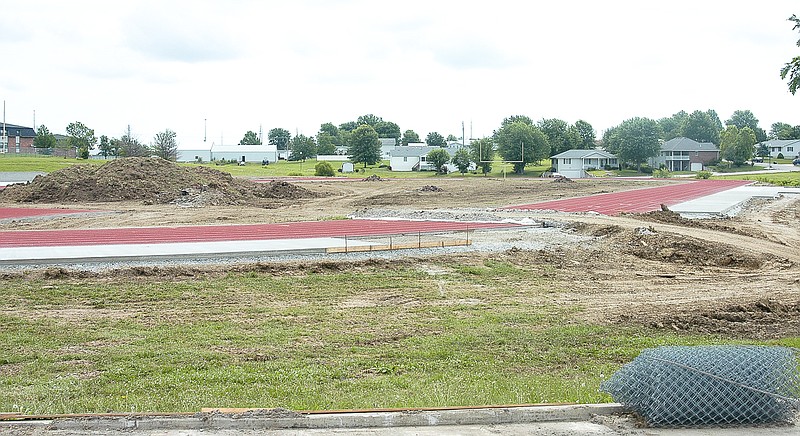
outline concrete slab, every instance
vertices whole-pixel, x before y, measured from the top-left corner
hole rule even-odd
[[[297,238],[289,239],[254,240],[147,244],[116,244],[85,246],[12,247],[0,248],[0,264],[9,265],[78,262],[138,260],[161,258],[179,259],[204,258],[215,256],[225,257],[236,256],[265,256],[283,254],[325,253],[328,248],[361,247],[378,244],[369,241],[338,238]]]
[[[670,210],[679,213],[683,216],[693,218],[708,216],[708,217],[721,216],[731,216],[735,215],[745,202],[753,198],[776,198],[780,195],[800,195],[800,188],[786,187],[762,186],[742,186],[680,203],[670,206]]]

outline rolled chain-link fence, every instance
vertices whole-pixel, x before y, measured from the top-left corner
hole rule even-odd
[[[639,356],[616,372],[611,378],[603,382],[600,388],[626,407],[642,416],[650,426],[682,426],[773,423],[792,422],[800,405],[800,373],[798,369],[798,350],[784,347],[762,346],[668,346],[643,350]]]

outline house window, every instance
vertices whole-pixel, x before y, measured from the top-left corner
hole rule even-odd
[[[409,157],[404,157],[404,162],[407,162],[408,158]]]
[[[564,157],[562,164],[568,165],[571,164],[571,159],[565,158]]]
[[[793,147],[789,146],[791,147],[787,147],[787,152],[793,152]]]
[[[421,156],[420,159],[421,162],[425,162],[426,160],[426,156]]]

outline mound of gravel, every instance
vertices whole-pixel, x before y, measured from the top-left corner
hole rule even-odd
[[[84,164],[71,166],[34,179],[26,184],[13,185],[0,192],[0,200],[19,202],[43,203],[78,202],[112,202],[137,200],[147,204],[175,204],[195,206],[245,204],[269,207],[270,203],[264,200],[295,200],[317,196],[312,191],[284,182],[272,182],[268,184],[258,184],[250,181],[235,179],[228,173],[202,166],[180,166],[172,162],[158,158],[135,158],[116,159],[101,166]]]

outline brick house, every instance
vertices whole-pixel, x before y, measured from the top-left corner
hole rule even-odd
[[[649,159],[649,164],[654,168],[659,168],[663,165],[668,171],[699,171],[704,169],[706,165],[719,160],[719,149],[714,143],[702,143],[683,137],[678,137],[665,142],[661,145],[661,151],[657,157]]]
[[[33,146],[33,141],[36,135],[34,129],[30,127],[21,126],[13,124],[4,124],[0,123],[0,137],[3,137],[0,141],[0,153],[25,154],[35,154],[36,152]]]

